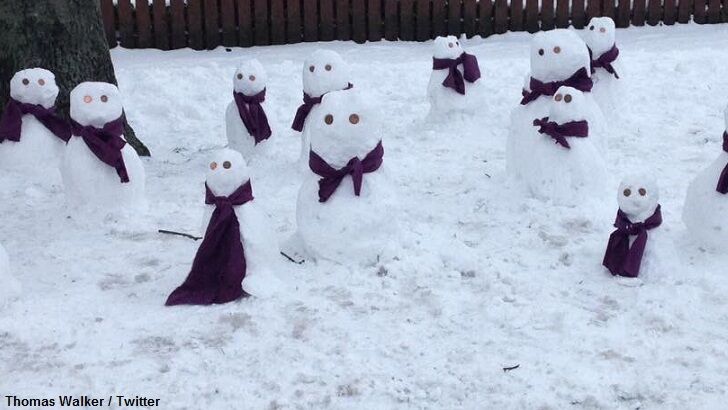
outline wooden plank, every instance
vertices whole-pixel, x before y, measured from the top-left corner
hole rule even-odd
[[[399,35],[398,6],[399,0],[385,0],[384,7],[384,22],[385,38],[390,41],[393,41],[397,39]]]
[[[400,30],[399,37],[401,40],[410,41],[414,40],[414,7],[413,0],[399,0],[400,12]]]
[[[304,41],[311,42],[318,40],[318,16],[317,1],[303,0],[303,16],[304,22],[303,26],[304,36]]]
[[[620,28],[624,28],[629,27],[630,23],[631,11],[631,0],[618,0],[617,16],[615,22],[616,27]]]
[[[135,12],[137,32],[137,48],[152,48],[152,33],[150,9],[148,0],[136,0]]]
[[[458,36],[462,33],[462,26],[461,22],[462,16],[462,0],[448,0],[448,34]]]
[[[236,25],[235,8],[234,0],[220,0],[220,15],[222,30],[222,44],[227,47],[237,46],[238,38]]]
[[[135,48],[134,29],[133,12],[130,0],[119,0],[118,3],[119,27],[120,35],[120,43],[122,47],[129,48]]]
[[[568,28],[570,21],[569,8],[569,4],[570,0],[557,0],[556,7],[555,25],[559,28]]]
[[[509,8],[507,0],[495,0],[494,9],[494,33],[499,34],[505,33],[508,29],[508,18]]]
[[[491,0],[480,0],[478,4],[478,11],[479,15],[478,26],[478,31],[480,35],[484,38],[493,34],[493,5]]]
[[[663,17],[662,12],[662,0],[649,0],[648,6],[647,23],[652,26],[657,25],[661,21]]]
[[[171,18],[171,49],[177,49],[187,47],[186,33],[185,8],[185,4],[184,0],[171,0],[170,6]]]
[[[366,0],[351,0],[352,14],[352,39],[358,43],[364,43],[367,38],[366,4]]]
[[[337,0],[336,5],[336,31],[337,39],[346,41],[351,39],[350,7],[350,3],[349,0]],[[396,9],[395,14],[396,16]]]
[[[430,0],[415,0],[416,14],[416,37],[418,41],[425,41],[429,39],[431,35],[430,32],[431,28],[430,25],[431,21],[430,10]]]
[[[382,0],[368,0],[367,14],[368,24],[368,37],[369,41],[379,41],[383,38],[383,34],[382,30],[383,26]]]
[[[539,0],[526,0],[526,18],[525,29],[531,33],[539,32]]]
[[[677,18],[677,11],[676,0],[664,0],[664,16],[663,20],[664,24],[668,25],[672,25],[676,22]]]
[[[447,35],[447,26],[446,22],[447,10],[447,6],[444,0],[432,0],[432,27],[433,37],[443,36]]]
[[[581,29],[586,25],[586,20],[584,0],[573,0],[572,5],[572,24],[576,29]]]
[[[678,7],[678,22],[684,24],[688,23],[690,21],[692,0],[679,0]]]
[[[204,48],[204,34],[202,16],[202,0],[187,0],[188,33],[189,47],[199,50]]]
[[[254,0],[253,5],[254,15],[253,13],[254,41],[254,45],[266,45],[270,44],[269,31],[270,24],[268,20],[268,0]]]
[[[509,29],[512,31],[523,31],[523,19],[524,15],[523,10],[523,0],[511,0],[510,7],[510,25]],[[496,6],[498,6],[498,2],[496,2]]]
[[[204,23],[204,33],[205,47],[208,49],[213,49],[221,44],[218,17],[219,19],[218,0],[202,0]]]
[[[463,31],[469,39],[477,34],[477,5],[476,0],[463,0]]]
[[[115,15],[115,8],[113,0],[102,0],[100,5],[105,34],[109,47],[112,48],[117,46],[116,32]]]
[[[167,50],[170,48],[170,39],[169,26],[167,22],[167,6],[165,0],[154,0],[153,5],[153,10],[154,41],[156,49]]]
[[[302,41],[302,30],[301,7],[301,0],[286,0],[286,18],[287,22],[286,25],[286,39],[287,43],[297,43]],[[238,14],[240,15],[241,0],[238,0]],[[239,30],[243,30],[241,26]]]
[[[614,21],[616,14],[616,9],[615,5],[614,0],[603,0],[602,3],[602,16],[608,17],[613,19]]]
[[[632,24],[636,26],[643,26],[645,22],[646,14],[646,0],[633,0]]]
[[[600,16],[601,12],[601,1],[599,0],[589,0],[588,3],[586,11],[586,22],[588,23],[591,18]]]
[[[319,41],[330,41],[334,40],[334,4],[333,0],[319,0]]]
[[[706,1],[704,0],[694,0],[693,20],[699,24],[704,24],[706,21],[706,9],[705,11]]]
[[[286,41],[286,28],[285,9],[284,0],[271,0],[270,5],[270,44],[284,44]]]
[[[708,0],[708,4],[707,21],[710,23],[720,23],[722,19],[721,12],[721,0]],[[728,5],[725,6],[728,7]]]
[[[542,0],[541,21],[541,29],[545,31],[553,29],[555,27],[554,20],[554,0]]]

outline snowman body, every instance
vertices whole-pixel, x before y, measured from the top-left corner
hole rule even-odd
[[[451,88],[443,86],[443,83],[449,74],[449,69],[444,69],[438,70],[432,69],[428,85],[427,94],[430,105],[430,116],[446,115],[451,112],[455,112],[472,113],[480,108],[479,102],[482,98],[482,90],[480,78],[472,83],[464,81],[465,94],[461,94]],[[457,59],[464,51],[459,42],[455,36],[448,36],[446,37],[437,37],[434,42],[433,47],[433,58],[440,59]],[[461,76],[464,74],[463,66],[458,64],[457,69]]]

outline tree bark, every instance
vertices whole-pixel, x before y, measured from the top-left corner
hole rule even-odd
[[[37,67],[48,69],[54,73],[60,90],[57,106],[60,113],[67,116],[69,107],[69,93],[78,84],[85,81],[101,81],[117,84],[107,41],[105,37],[98,0],[0,0],[0,116],[9,98],[9,82],[13,75],[21,69]],[[149,151],[136,135],[127,122],[124,134],[129,144],[141,155],[148,156]]]

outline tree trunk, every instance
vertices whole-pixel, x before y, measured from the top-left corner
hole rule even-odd
[[[13,75],[21,69],[37,67],[48,69],[54,73],[60,90],[57,105],[60,113],[67,116],[69,107],[69,93],[78,84],[85,81],[99,81],[117,83],[109,51],[109,46],[105,37],[98,0],[0,0],[0,116],[9,98],[9,82]],[[149,156],[149,151],[137,137],[127,122],[124,134],[129,144],[141,155]]]

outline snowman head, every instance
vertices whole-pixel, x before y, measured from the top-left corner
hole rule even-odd
[[[645,175],[631,175],[624,178],[620,184],[618,194],[618,201],[619,207],[633,223],[641,222],[650,217],[655,211],[658,205],[659,197],[659,191],[656,183],[653,178]]]
[[[303,66],[303,91],[311,97],[318,97],[332,91],[342,90],[346,88],[350,81],[350,74],[349,67],[338,53],[328,50],[317,50],[306,59]]]
[[[106,124],[119,118],[123,112],[123,106],[120,94],[118,89],[114,84],[99,82],[85,82],[80,84],[70,92],[70,114],[71,118],[83,126],[90,126],[101,128]]]
[[[237,69],[233,78],[234,86],[234,90],[245,95],[250,96],[256,95],[266,88],[267,80],[267,74],[261,63],[256,59],[252,59],[243,62]]]
[[[240,153],[236,151],[227,148],[218,151],[213,154],[207,170],[206,183],[215,196],[228,196],[235,192],[238,188],[250,179],[250,174],[248,166]]]
[[[530,60],[532,77],[543,82],[563,81],[568,78],[581,68],[586,68],[589,76],[590,59],[587,48],[582,39],[572,31],[564,29],[558,29],[535,34],[531,46],[531,55]]]
[[[379,118],[375,111],[360,92],[355,90],[343,90],[329,93],[325,95],[313,121],[315,125],[312,130],[311,139],[311,149],[336,168],[344,167],[350,159],[356,156],[362,159],[374,148],[381,139]]]
[[[455,36],[448,36],[444,37],[440,36],[434,40],[433,49],[433,57],[439,59],[455,59],[459,57],[464,51],[460,44],[458,40]]]
[[[595,17],[590,20],[588,25],[585,29],[585,33],[584,38],[587,45],[592,52],[595,59],[600,56],[605,52],[611,49],[615,42],[615,22],[609,17]]]
[[[19,71],[12,78],[10,82],[10,96],[14,99],[22,103],[37,105],[41,105],[45,108],[50,108],[54,106],[59,92],[59,89],[56,83],[54,74],[47,70],[40,68],[32,68]]]
[[[584,94],[580,91],[572,87],[562,86],[557,91],[552,98],[549,110],[549,116],[550,120],[560,124],[573,121],[580,121],[586,119],[585,100]]]

